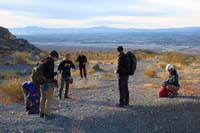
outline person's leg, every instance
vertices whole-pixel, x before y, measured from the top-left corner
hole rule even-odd
[[[79,66],[80,74],[81,78],[83,78],[83,69],[81,65]]]
[[[68,99],[69,86],[69,80],[64,81],[66,82],[65,85],[66,83],[65,90],[65,94],[64,94],[66,99],[67,97]]]
[[[125,90],[125,86],[124,77],[119,77],[119,87],[120,97],[119,102],[120,106],[124,106],[125,95],[125,91],[123,90]]]
[[[46,93],[43,88],[43,84],[40,89],[41,96],[40,101],[40,114],[42,118],[44,114],[45,113],[45,109],[46,97]]]
[[[84,78],[87,78],[86,65],[83,66]]]
[[[46,92],[46,97],[45,110],[45,115],[50,115],[51,111],[51,104],[54,90],[53,85],[54,84],[48,83],[48,90]]]
[[[59,94],[58,95],[61,100],[62,97],[62,93],[64,86],[65,81],[62,77],[61,80],[61,85],[59,90]]]
[[[129,95],[128,82],[128,77],[126,77],[125,80],[125,105],[129,105]]]
[[[173,85],[170,85],[166,86],[167,89],[172,92],[175,93],[179,90],[179,87]]]
[[[24,100],[26,111],[28,111],[30,109],[31,103],[28,99],[27,97],[28,95],[28,91],[27,90],[22,88],[22,89],[24,96]]]

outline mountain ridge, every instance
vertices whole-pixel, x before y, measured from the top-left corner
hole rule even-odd
[[[12,32],[17,35],[26,35],[43,34],[65,34],[88,33],[127,33],[144,32],[196,32],[196,31],[200,32],[200,27],[192,27],[174,28],[164,28],[156,29],[132,28],[116,28],[101,26],[97,27],[81,28],[49,28],[34,26],[28,26],[26,27],[22,27],[12,28],[8,29]]]

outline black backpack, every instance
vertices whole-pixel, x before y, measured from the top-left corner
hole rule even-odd
[[[42,84],[44,80],[44,64],[48,61],[50,60],[48,59],[45,60],[45,61],[38,63],[35,65],[32,71],[31,77],[33,82],[37,83]]]
[[[127,69],[128,73],[130,76],[134,75],[137,65],[137,59],[133,52],[128,51],[126,54],[127,60]]]

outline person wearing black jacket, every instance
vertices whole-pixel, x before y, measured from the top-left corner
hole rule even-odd
[[[51,51],[48,57],[46,58],[42,61],[44,64],[44,80],[43,84],[40,89],[41,94],[40,105],[40,116],[41,118],[45,117],[47,119],[51,119],[53,115],[51,115],[51,103],[53,95],[54,89],[54,76],[57,75],[57,72],[54,72],[54,61],[57,61],[59,57],[58,53],[55,51]]]
[[[127,66],[128,66],[127,61],[128,63],[127,58],[123,50],[123,47],[121,46],[120,45],[117,49],[117,50],[119,54],[118,61],[118,65],[116,73],[118,74],[118,82],[120,95],[119,104],[116,106],[123,107],[125,105],[129,105],[129,95],[128,84],[128,80],[129,76]]]
[[[61,80],[61,86],[59,90],[59,99],[63,98],[62,97],[62,93],[64,86],[65,83],[65,88],[66,86],[65,91],[64,98],[69,98],[68,96],[69,88],[70,80],[69,82],[71,75],[71,68],[75,69],[75,65],[73,63],[70,59],[70,54],[66,54],[65,57],[65,59],[59,64],[58,69],[59,72],[62,73]]]
[[[77,60],[75,61],[79,63],[79,67],[80,73],[81,78],[83,78],[84,75],[85,80],[87,78],[86,65],[87,61],[87,57],[84,55],[82,50],[81,49],[80,54],[77,59]]]

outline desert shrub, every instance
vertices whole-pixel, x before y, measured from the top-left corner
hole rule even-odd
[[[144,71],[144,74],[146,77],[153,78],[155,77],[157,73],[156,70],[156,66],[154,65],[150,65],[146,67]]]
[[[13,79],[7,80],[2,83],[1,83],[0,87],[0,91],[2,92],[4,98],[8,100],[9,98],[9,102],[12,103],[18,102],[23,100],[23,94],[21,88],[21,83],[24,82],[20,79],[15,78]]]
[[[160,61],[159,66],[161,69],[165,69],[165,68],[167,64],[168,63],[162,62],[161,63]]]
[[[19,77],[17,72],[13,71],[7,71],[5,72],[1,72],[0,75],[0,79],[5,79],[5,80],[14,78],[18,78]]]
[[[188,65],[189,65],[194,62],[196,62],[196,58],[193,56],[187,54],[175,52],[165,52],[167,53],[163,53],[160,57],[160,61],[163,62],[175,64]]]
[[[90,79],[86,80],[74,80],[76,81],[72,84],[72,88],[75,89],[96,89],[99,85],[99,81],[96,79]]]
[[[14,54],[14,63],[17,64],[29,64],[30,63],[31,55],[29,52],[25,51],[16,51]]]
[[[139,50],[138,50],[134,52],[137,58],[137,60],[145,60],[151,58],[155,58],[157,55],[158,54],[151,51]]]

